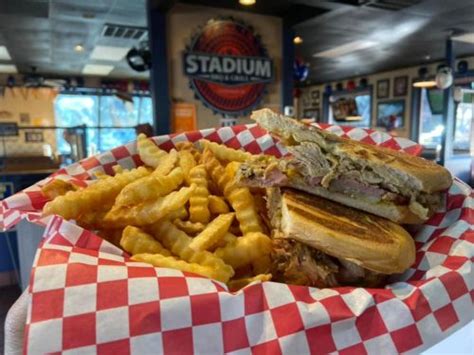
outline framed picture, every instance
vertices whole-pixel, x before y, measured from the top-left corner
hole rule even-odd
[[[377,105],[377,127],[385,127],[389,131],[398,128],[404,127],[405,107],[405,100],[390,100],[392,101],[379,102]]]
[[[42,131],[26,131],[25,134],[25,142],[33,143],[37,143],[44,142],[44,138],[43,133]]]
[[[407,92],[408,82],[408,76],[402,76],[398,77],[395,77],[394,82],[393,91],[393,95],[396,96],[406,96]]]
[[[29,113],[20,113],[19,115],[20,119],[20,123],[25,125],[29,125],[31,122],[30,116]]]
[[[303,108],[304,109],[310,108],[313,107],[312,99],[311,96],[311,92],[307,91],[308,92],[303,92],[303,94],[301,96],[301,100]]]
[[[315,120],[318,121],[319,117],[319,109],[317,108],[315,109],[307,109],[303,111],[303,118],[310,118]]]
[[[389,97],[390,81],[389,79],[385,79],[377,81],[377,99],[382,99],[387,98]]]
[[[0,123],[0,137],[19,136],[18,124],[15,122],[4,122]]]

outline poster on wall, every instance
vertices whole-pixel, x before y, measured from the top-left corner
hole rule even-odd
[[[385,127],[389,131],[396,128],[400,128],[404,127],[405,105],[405,100],[394,100],[390,101],[379,102],[377,105],[377,127]]]
[[[377,83],[377,99],[382,99],[387,98],[389,97],[390,81],[389,79],[384,79],[382,80],[378,80]]]
[[[242,116],[248,113],[259,104],[266,92],[266,85],[274,80],[274,72],[273,63],[259,37],[247,23],[230,18],[216,18],[210,20],[193,36],[189,45],[183,53],[183,66],[184,74],[190,79],[190,87],[201,102],[215,113],[228,117],[235,117]]]
[[[403,96],[407,95],[408,80],[408,76],[399,76],[401,77],[396,77],[394,80],[393,95],[396,96]]]
[[[15,122],[4,122],[0,123],[0,137],[6,137],[17,136],[19,135],[18,124]]]
[[[174,103],[172,107],[172,133],[179,133],[189,131],[193,131],[197,129],[196,116],[196,106],[191,103]]]
[[[25,142],[30,143],[39,143],[44,142],[44,136],[42,131],[25,131]]]

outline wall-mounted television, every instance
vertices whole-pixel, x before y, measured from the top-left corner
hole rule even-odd
[[[429,104],[432,114],[443,114],[444,100],[443,90],[439,89],[427,89],[427,95]]]
[[[355,99],[351,97],[341,97],[331,104],[334,120],[340,122],[347,121],[351,121],[362,120],[361,112],[359,113],[357,104]]]

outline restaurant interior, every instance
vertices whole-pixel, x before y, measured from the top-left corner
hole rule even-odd
[[[308,122],[341,126],[373,129],[412,140],[423,146],[422,156],[446,167],[452,174],[472,187],[474,182],[474,2],[457,0],[345,0],[325,1],[303,0],[80,0],[1,0],[0,5],[0,200],[35,183],[63,167],[134,140],[140,131],[152,136],[251,123],[251,110],[265,107]],[[0,287],[6,287],[12,296],[3,296],[0,319],[4,318],[10,304],[28,284],[29,271],[36,246],[27,245],[16,237],[19,229],[26,228],[28,233],[41,235],[32,226],[20,226],[16,230],[0,233]]]

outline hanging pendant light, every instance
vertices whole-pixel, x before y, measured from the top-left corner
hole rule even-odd
[[[438,70],[437,74],[436,75],[436,86],[440,89],[446,89],[450,87],[453,83],[453,76],[451,68],[450,68],[446,66],[441,66]]]
[[[434,78],[428,75],[428,71],[426,67],[421,67],[418,72],[418,74],[419,78],[415,80],[414,84],[413,82],[413,87],[418,88],[430,88],[435,87],[437,83],[436,82]]]

